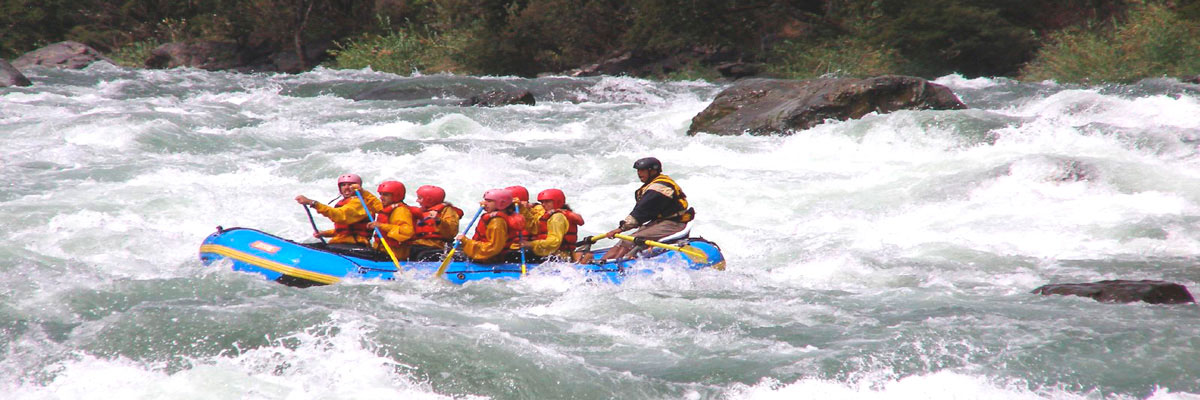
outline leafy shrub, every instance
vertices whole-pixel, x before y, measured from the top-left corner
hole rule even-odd
[[[135,68],[145,68],[145,62],[150,56],[151,52],[162,44],[157,40],[152,39],[143,41],[133,42],[118,48],[108,55],[111,58],[120,66]]]
[[[1031,80],[1053,79],[1062,82],[1129,82],[1152,76],[1178,76],[1196,73],[1200,68],[1200,24],[1180,18],[1160,3],[1152,3],[1131,9],[1127,18],[1110,29],[1075,29],[1063,31],[1051,36],[1052,43],[1038,52],[1035,58],[1022,72],[1022,79]]]
[[[338,42],[336,49],[329,51],[334,58],[326,64],[333,68],[358,69],[370,66],[375,71],[388,72],[405,75],[418,71],[429,72],[461,72],[462,67],[454,60],[463,45],[460,35],[450,35],[424,34],[409,26],[398,30],[390,29],[390,23],[385,20],[380,21],[385,27],[385,34],[366,34],[346,42]]]
[[[767,63],[767,70],[773,74],[788,78],[803,79],[829,75],[845,77],[863,77],[894,73],[899,69],[902,62],[895,50],[877,45],[873,45],[860,38],[847,36],[839,38],[828,39],[814,43],[807,43],[787,41],[775,47],[771,61]]]

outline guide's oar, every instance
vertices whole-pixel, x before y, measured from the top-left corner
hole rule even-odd
[[[324,238],[320,235],[320,231],[317,227],[314,219],[311,213],[310,207],[307,205],[302,205],[306,211],[309,220],[311,225],[314,230],[315,235],[323,244],[328,245]]]
[[[524,227],[518,233],[519,238],[518,245],[520,254],[521,266],[521,275],[525,275],[527,271],[526,270],[526,252],[525,247],[519,244],[524,241]],[[514,203],[515,210],[518,215],[520,215],[520,208],[519,203],[515,202]]]
[[[450,250],[446,255],[443,261],[433,276],[433,278],[441,277],[445,272],[453,256],[461,242],[456,235],[456,238]],[[476,222],[484,210],[484,207],[480,207],[479,209],[472,219],[464,229],[461,235],[465,235]]]
[[[402,269],[401,268],[397,258],[393,251],[388,244],[378,227],[374,227],[374,231],[393,262],[398,272]],[[356,190],[355,192],[363,207],[367,215],[370,222],[375,222],[374,216],[362,195],[360,191]]]
[[[636,244],[656,247],[668,250],[677,251],[682,253],[694,262],[701,264],[709,264],[708,255],[702,250],[693,246],[679,246],[666,244],[641,238],[638,238],[622,234],[615,234],[614,237],[620,239],[632,242]],[[606,238],[606,235],[601,234],[586,239],[593,243],[600,239]]]

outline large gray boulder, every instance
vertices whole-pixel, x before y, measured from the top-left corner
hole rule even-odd
[[[12,65],[20,70],[35,66],[42,66],[71,69],[81,69],[97,61],[105,61],[116,64],[113,60],[105,56],[96,50],[82,43],[71,41],[65,41],[52,44],[25,54],[13,61]]]
[[[962,109],[967,107],[947,88],[917,77],[901,76],[881,76],[867,79],[835,78],[821,78],[808,80],[754,79],[741,80],[721,92],[707,108],[693,118],[688,134],[693,135],[702,132],[718,135],[789,135],[798,130],[808,129],[829,119],[844,120],[859,118],[871,112],[884,113],[906,109],[932,109],[939,110]]]
[[[0,59],[0,87],[19,86],[29,86],[33,84],[19,71],[7,61],[3,59]]]
[[[150,57],[146,60],[145,65],[150,68],[162,68],[191,67],[213,71],[237,68],[244,64],[237,44],[212,41],[188,41],[167,43],[160,46],[151,51]]]
[[[1133,281],[1129,280],[1106,280],[1101,282],[1056,284],[1045,285],[1034,289],[1032,293],[1047,295],[1071,295],[1088,297],[1101,302],[1116,303],[1126,303],[1140,301],[1152,304],[1174,304],[1195,303],[1194,299],[1185,286],[1171,282],[1152,280]]]

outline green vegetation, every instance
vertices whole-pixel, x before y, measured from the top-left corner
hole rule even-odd
[[[1032,80],[1053,79],[1062,82],[1129,82],[1148,77],[1193,75],[1200,72],[1200,23],[1179,18],[1163,5],[1151,3],[1132,9],[1125,21],[1115,23],[1110,27],[1097,27],[1069,29],[1053,35],[1051,44],[1043,49],[1025,69],[1022,78]]]
[[[825,76],[848,77],[866,77],[894,73],[901,69],[902,60],[894,50],[880,45],[876,45],[854,37],[846,37],[818,43],[800,43],[788,41],[776,46],[773,58],[778,61],[769,65],[769,71],[781,77],[804,79]]]
[[[405,27],[399,30],[393,29],[388,18],[379,17],[382,34],[367,33],[343,42],[336,42],[336,48],[329,52],[332,59],[325,64],[330,68],[349,69],[361,69],[369,66],[374,71],[388,72],[405,75],[415,72],[435,73],[442,72],[457,72],[459,68],[453,61],[455,55],[460,53],[463,45],[452,36],[421,33],[414,27]]]
[[[145,65],[145,61],[150,57],[152,51],[163,43],[152,39],[129,43],[115,50],[109,55],[118,65],[131,68],[142,67]]]
[[[717,79],[714,66],[737,61],[761,66],[768,74],[795,78],[905,74],[929,77],[958,73],[968,76],[1002,76],[1065,81],[1128,81],[1151,76],[1179,76],[1200,74],[1200,0],[804,0],[190,0],[185,2],[154,0],[8,0],[0,3],[0,55],[8,59],[61,39],[80,41],[104,51],[124,66],[140,66],[155,46],[179,40],[210,40],[235,44],[246,58],[261,60],[278,53],[306,54],[304,68],[316,61],[333,68],[365,68],[402,74],[414,72],[531,76],[564,71],[626,55],[630,59],[617,61],[613,70],[660,79]]]

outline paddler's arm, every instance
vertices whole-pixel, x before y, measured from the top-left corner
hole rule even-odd
[[[462,239],[463,253],[475,260],[485,260],[493,257],[501,253],[507,246],[507,223],[504,219],[499,217],[490,219],[486,227],[486,232],[487,240],[484,241],[467,238]]]
[[[414,229],[411,210],[404,206],[396,208],[389,217],[389,222],[393,222],[386,224],[380,224],[380,229],[385,232],[386,236],[398,242],[404,242],[410,239],[414,236]]]
[[[562,243],[562,239],[569,228],[569,224],[566,217],[561,212],[550,217],[547,222],[547,234],[545,239],[541,240],[536,240],[527,242],[527,246],[532,250],[534,254],[544,257],[549,255],[558,250]]]
[[[444,208],[439,212],[438,219],[440,222],[438,226],[439,235],[444,238],[448,238],[452,240],[458,232],[460,220],[460,215],[450,206]]]

